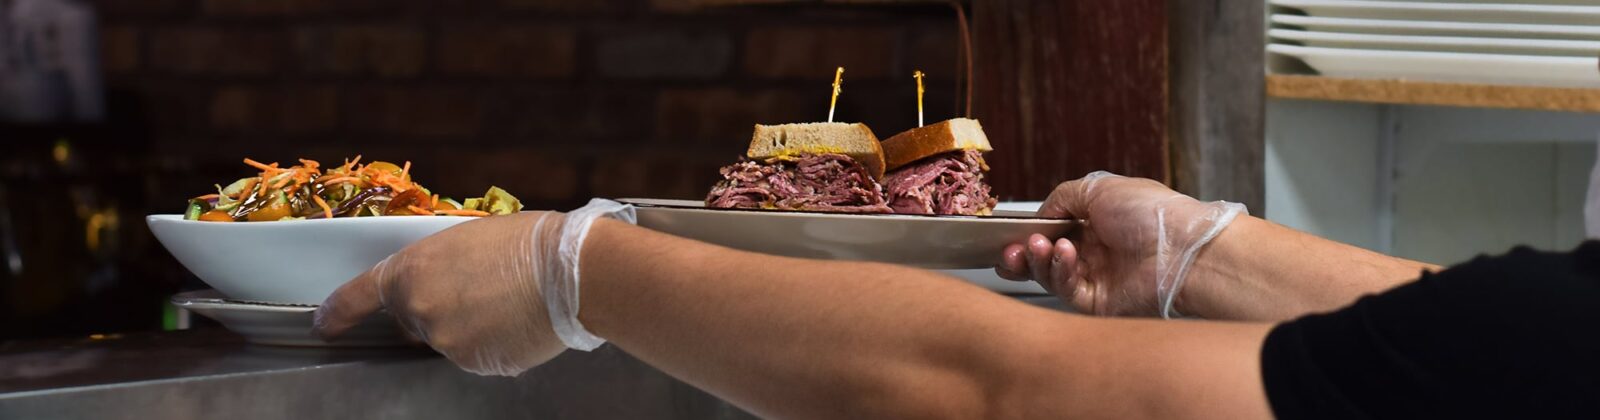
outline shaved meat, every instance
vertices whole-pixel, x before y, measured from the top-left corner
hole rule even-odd
[[[804,154],[792,161],[775,160],[766,162],[745,161],[724,167],[720,171],[723,177],[712,189],[706,199],[707,206],[719,208],[784,209],[856,213],[887,213],[891,210],[885,203],[881,185],[870,177],[863,166],[846,155],[838,154]]]
[[[888,203],[895,213],[912,214],[971,215],[991,210],[997,201],[990,193],[990,187],[983,182],[983,170],[987,169],[982,160],[981,153],[973,150],[946,153],[929,157],[901,168],[886,176],[884,182]]]

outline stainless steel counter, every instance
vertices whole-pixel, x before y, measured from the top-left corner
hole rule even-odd
[[[230,420],[263,419],[365,418],[426,419],[455,418],[691,419],[742,419],[754,417],[698,389],[676,380],[609,345],[588,353],[571,351],[516,378],[482,377],[461,371],[432,352],[420,348],[354,349],[293,348],[250,345],[226,330],[212,329],[0,344],[0,419],[220,418]],[[1058,308],[1052,297],[1024,297],[1023,301]]]

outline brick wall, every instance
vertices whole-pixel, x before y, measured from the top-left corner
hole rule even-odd
[[[716,176],[715,169],[742,154],[752,124],[824,120],[834,65],[847,67],[837,120],[867,122],[883,138],[915,124],[913,68],[929,73],[927,119],[934,121],[956,115],[956,28],[951,8],[937,5],[830,5],[818,3],[685,9],[686,0],[107,0],[99,2],[107,83],[113,94],[112,118],[138,120],[139,133],[129,133],[168,174],[150,186],[153,211],[175,211],[183,198],[248,171],[236,162],[242,157],[288,161],[298,157],[332,160],[361,152],[370,158],[414,161],[420,181],[450,195],[474,195],[490,184],[502,185],[535,206],[565,208],[592,196],[700,198]]]

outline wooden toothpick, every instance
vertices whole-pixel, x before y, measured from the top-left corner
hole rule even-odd
[[[919,70],[915,70],[912,76],[916,79],[917,89],[916,88],[917,98],[918,126],[920,127],[924,125],[923,99],[925,91],[923,81],[925,74]]]
[[[834,118],[834,112],[838,97],[841,92],[842,73],[844,72],[844,68],[842,66],[837,68],[835,78],[832,85],[832,97],[830,101],[830,107],[828,113],[828,122],[833,122]]]

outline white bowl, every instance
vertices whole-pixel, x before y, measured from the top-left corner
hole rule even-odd
[[[232,299],[318,305],[338,287],[409,244],[449,227],[475,218],[450,216],[345,218],[268,222],[238,222],[234,223],[185,221],[180,214],[147,216],[147,222],[152,232],[167,250],[200,279]]]

